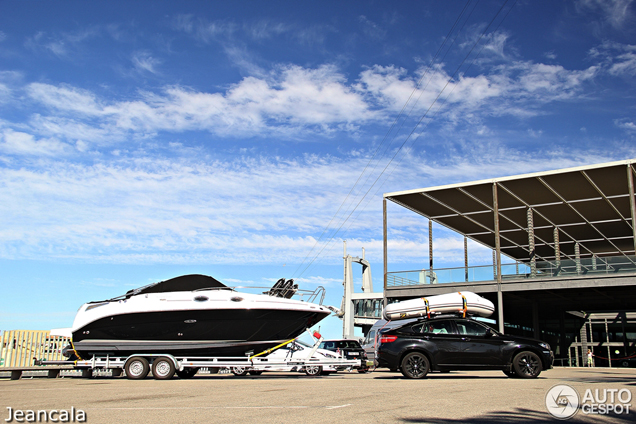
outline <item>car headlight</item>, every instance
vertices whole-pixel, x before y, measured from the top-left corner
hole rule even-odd
[[[540,345],[540,346],[547,350],[551,350],[550,345],[546,343],[542,342],[538,344]]]

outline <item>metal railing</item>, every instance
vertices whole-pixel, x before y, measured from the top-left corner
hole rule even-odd
[[[579,276],[606,275],[622,273],[636,273],[636,256],[621,256],[599,257],[594,256],[575,260],[546,261],[522,262],[505,263],[501,265],[501,274],[502,280],[533,280],[561,278],[565,279]],[[387,287],[451,283],[496,281],[497,277],[495,265],[482,265],[478,266],[424,270],[387,272]]]

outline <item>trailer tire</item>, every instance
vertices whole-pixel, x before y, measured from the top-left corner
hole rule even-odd
[[[141,357],[134,357],[127,361],[124,367],[126,374],[127,378],[133,380],[144,379],[148,374],[150,370],[149,363],[145,358]]]
[[[198,371],[198,368],[184,368],[184,369],[180,371],[176,371],[177,376],[182,379],[189,379],[194,377]]]
[[[174,376],[175,372],[175,364],[170,358],[166,357],[158,357],[153,361],[152,368],[152,373],[154,378],[158,380],[169,380]]]

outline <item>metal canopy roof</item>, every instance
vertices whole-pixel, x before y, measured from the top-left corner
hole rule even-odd
[[[530,254],[529,250],[528,209],[532,208],[533,214],[536,258],[542,260],[555,259],[554,228],[558,228],[559,243],[561,255],[574,259],[575,242],[579,242],[581,257],[600,256],[634,255],[636,236],[633,228],[634,214],[634,166],[636,159],[623,161],[450,185],[384,194],[384,197],[490,248],[495,249],[494,209],[493,192],[496,186],[498,204],[501,253],[518,261],[528,261]]]

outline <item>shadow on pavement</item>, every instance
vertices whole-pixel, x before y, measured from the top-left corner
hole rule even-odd
[[[427,423],[431,424],[444,423],[481,424],[497,424],[512,423],[516,424],[545,423],[560,422],[547,412],[540,412],[519,408],[512,411],[507,411],[493,412],[479,417],[451,419],[449,418],[435,418],[431,417],[423,418],[412,417],[412,418],[405,417],[400,420],[401,422],[412,423]],[[584,415],[579,410],[573,417],[565,421],[569,423],[580,423],[601,422],[598,417]],[[604,416],[612,422],[634,422],[634,418],[632,413],[628,414]]]

